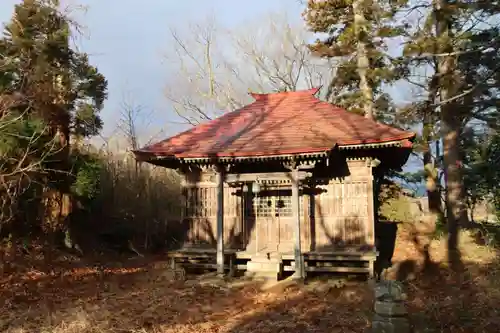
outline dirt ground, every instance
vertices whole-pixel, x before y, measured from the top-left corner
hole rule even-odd
[[[369,328],[373,298],[369,282],[348,282],[344,288],[337,288],[326,278],[313,280],[305,285],[280,285],[267,290],[257,283],[238,280],[221,283],[209,277],[189,277],[189,281],[172,283],[160,278],[152,269],[155,259],[130,261],[109,268],[103,273],[88,265],[81,263],[55,265],[53,274],[42,273],[34,264],[2,278],[0,282],[0,332],[41,332],[62,333],[133,332],[137,333],[252,332],[365,332]],[[396,267],[412,269],[406,278],[410,316],[416,332],[494,332],[500,324],[500,271],[496,252],[487,247],[477,245],[471,237],[463,236],[461,244],[465,269],[461,276],[452,275],[445,266],[439,264],[445,256],[443,241],[433,241],[430,250],[434,264],[422,270],[423,256],[404,230],[398,236],[395,259]]]

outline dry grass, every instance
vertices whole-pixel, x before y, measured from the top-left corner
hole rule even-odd
[[[116,156],[110,153],[102,153],[102,159],[104,163],[104,169],[100,178],[98,195],[93,202],[93,213],[91,219],[98,222],[94,229],[117,235],[127,234],[132,237],[136,248],[147,251],[154,247],[165,247],[165,242],[183,238],[183,232],[178,230],[176,222],[181,214],[181,207],[179,198],[181,194],[180,177],[175,171],[169,169],[156,167],[146,164],[138,164],[128,156]],[[82,221],[81,225],[86,228],[88,221]]]
[[[359,283],[340,289],[328,288],[326,282],[316,281],[306,286],[293,285],[287,288],[264,290],[254,283],[235,285],[210,283],[171,283],[158,279],[151,272],[152,262],[132,262],[122,268],[110,268],[102,278],[94,269],[82,267],[71,271],[61,270],[49,276],[31,271],[29,276],[27,271],[2,279],[0,301],[3,306],[0,313],[0,330],[8,332],[95,333],[123,332],[150,333],[239,332],[364,332],[369,325],[372,303],[371,292],[367,283]],[[465,233],[461,244],[466,271],[458,278],[450,273],[445,266],[436,264],[422,272],[415,273],[414,278],[406,283],[409,295],[408,306],[417,332],[492,332],[500,323],[500,313],[497,308],[500,300],[499,264],[495,263],[497,254],[489,248],[477,245]],[[395,262],[414,260],[421,267],[422,257],[403,230],[398,239]],[[444,244],[440,240],[432,242],[431,256],[435,263],[444,259]]]
[[[406,282],[409,295],[408,305],[413,317],[413,321],[419,332],[493,332],[500,323],[500,310],[498,306],[500,302],[500,264],[497,250],[493,248],[476,244],[475,233],[468,231],[463,232],[460,239],[460,248],[462,256],[463,270],[460,274],[453,274],[446,263],[446,239],[433,240],[430,244],[429,251],[431,262],[426,265],[421,251],[412,240],[407,229],[403,228],[399,233],[396,247],[395,262],[395,268],[405,269],[412,266],[407,263],[415,264],[412,273],[406,274],[408,278]]]

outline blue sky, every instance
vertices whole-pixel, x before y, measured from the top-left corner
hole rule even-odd
[[[162,59],[169,46],[170,28],[182,32],[191,23],[200,21],[211,15],[221,24],[228,28],[239,26],[246,21],[254,21],[271,12],[281,10],[286,11],[289,17],[300,19],[302,8],[298,0],[255,0],[251,2],[228,0],[185,0],[179,1],[167,0],[68,0],[62,3],[77,3],[88,8],[84,11],[76,11],[78,22],[84,26],[85,36],[78,41],[82,51],[89,53],[92,61],[106,77],[109,82],[109,97],[102,114],[105,126],[103,135],[108,136],[116,128],[122,102],[125,96],[131,102],[153,111],[155,116],[154,124],[156,128],[163,128],[170,134],[179,131],[178,125],[170,123],[175,119],[163,95],[163,90],[167,84],[175,83],[175,77],[168,77],[168,66]],[[0,0],[0,21],[5,22],[10,19],[14,4],[22,2],[19,0]]]

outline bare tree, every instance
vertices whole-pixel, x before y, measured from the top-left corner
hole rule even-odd
[[[148,132],[154,118],[153,111],[148,109],[142,105],[132,102],[130,98],[124,98],[121,104],[120,117],[117,128],[124,137],[127,147],[125,158],[126,170],[133,164],[134,170],[134,174],[126,173],[128,183],[134,185],[128,189],[139,198],[148,198],[151,192],[150,175],[153,168],[147,165],[143,165],[133,157],[131,151],[139,149],[144,144],[150,144],[161,132],[151,136],[147,139],[143,138],[143,134]],[[152,223],[149,218],[142,219],[144,236],[143,243],[143,248],[147,250],[150,246],[151,241],[154,230],[158,229],[159,222]],[[143,256],[130,239],[127,244],[129,250],[136,253],[139,256]],[[155,212],[158,211],[158,207],[154,207],[154,202],[149,202],[149,209]]]
[[[51,128],[40,123],[37,129],[32,131],[27,130],[26,122],[29,108],[26,107],[27,100],[22,96],[0,94],[0,237],[0,273],[4,271],[6,255],[8,257],[12,247],[12,238],[10,234],[13,230],[13,225],[19,213],[28,214],[26,207],[22,207],[22,195],[34,184],[41,183],[48,171],[44,165],[50,157],[61,149],[56,146],[57,139],[47,140]],[[30,124],[32,129],[36,125]],[[36,210],[34,206],[29,207]],[[8,234],[8,238],[3,238]]]
[[[61,148],[56,148],[56,143],[55,139],[48,143],[48,146],[41,142],[50,130],[47,126],[31,133],[18,130],[25,119],[28,111],[17,111],[25,102],[22,97],[16,97],[5,95],[0,96],[0,198],[0,231],[2,224],[10,221],[13,217],[17,199],[20,194],[26,187],[29,180],[34,180],[40,175],[47,171],[43,165],[48,157],[56,153]]]
[[[194,125],[213,118],[227,111],[233,110],[251,101],[248,92],[292,91],[321,86],[333,76],[333,67],[328,60],[312,57],[306,42],[309,36],[307,31],[300,26],[291,24],[287,17],[280,14],[270,14],[266,22],[255,22],[249,25],[245,24],[230,31],[220,26],[212,17],[203,22],[190,26],[185,37],[172,29],[172,50],[166,57],[170,67],[176,68],[170,75],[170,82],[167,86],[165,94],[175,112],[188,124]]]
[[[149,144],[160,136],[163,132],[163,130],[153,134],[151,134],[150,128],[153,123],[154,118],[154,111],[140,104],[135,103],[128,95],[125,94],[120,105],[120,117],[117,126],[117,132],[124,136],[127,151],[136,150],[145,144],[145,145]]]
[[[124,100],[121,104],[120,116],[118,127],[122,132],[126,139],[128,148],[132,150],[138,149],[140,144],[139,141],[137,124],[140,114],[144,112],[144,108],[140,105],[134,105]]]

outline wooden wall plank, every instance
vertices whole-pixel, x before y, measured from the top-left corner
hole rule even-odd
[[[350,175],[342,179],[333,179],[329,180],[327,185],[318,186],[324,191],[315,197],[315,209],[314,213],[315,225],[315,235],[316,239],[313,242],[317,248],[332,248],[336,246],[341,247],[358,247],[368,245],[373,245],[373,193],[371,169],[365,161],[348,161]]]

